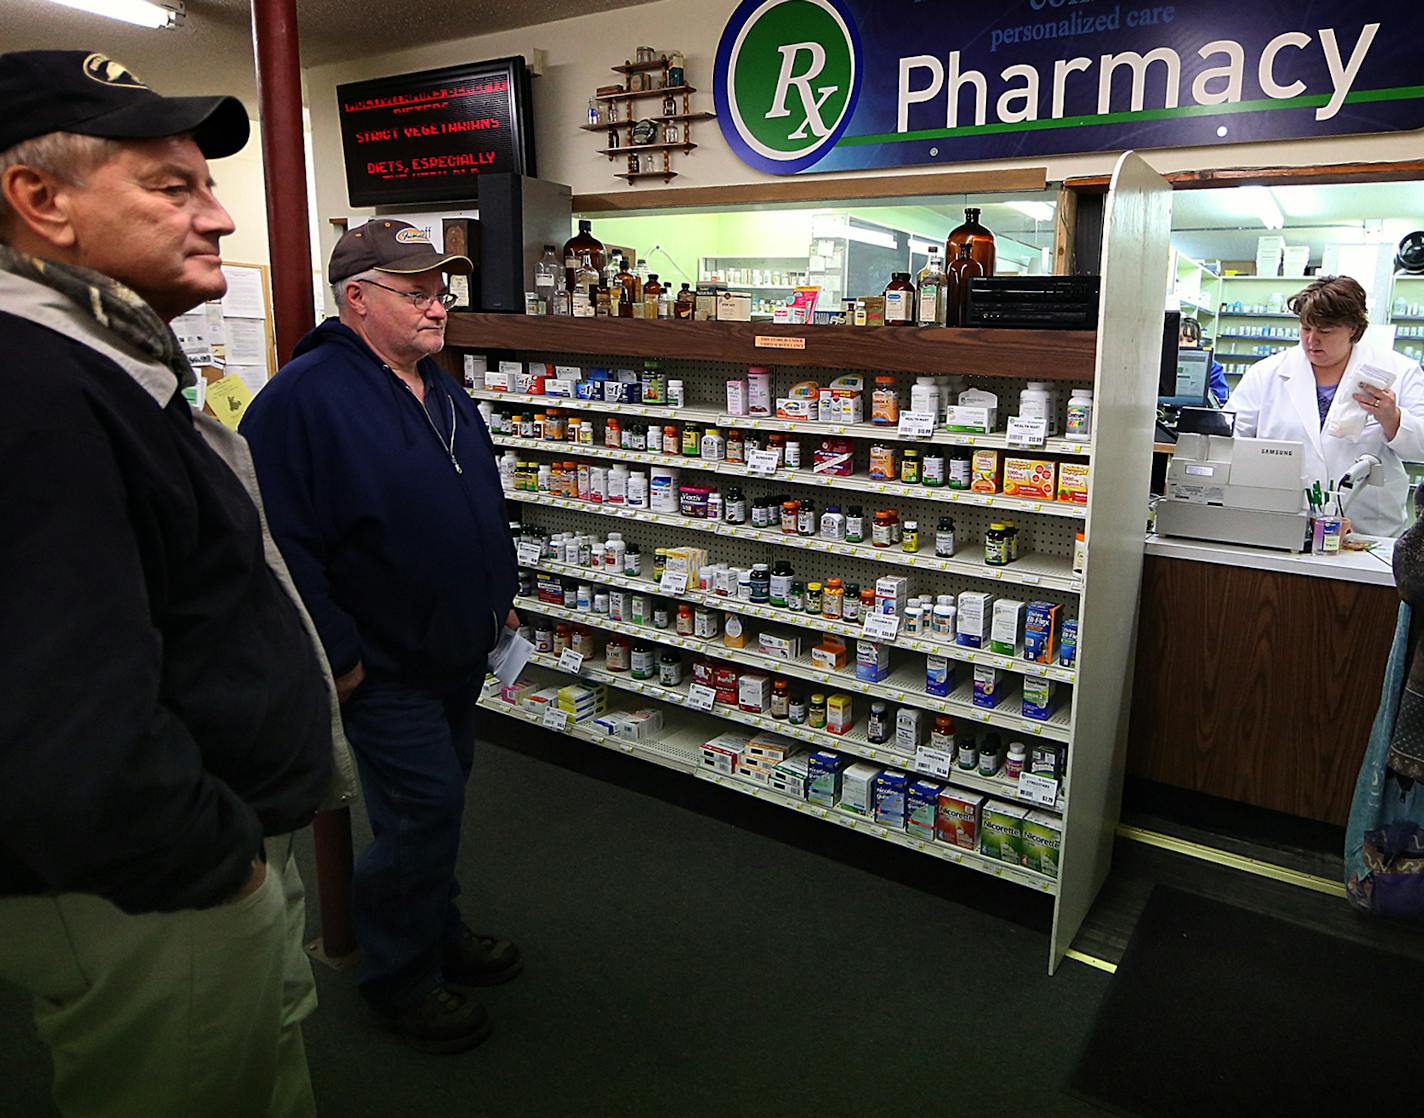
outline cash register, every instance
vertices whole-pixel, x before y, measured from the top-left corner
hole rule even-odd
[[[1309,524],[1309,512],[1304,491],[1304,445],[1298,442],[1179,431],[1175,452],[1167,468],[1165,496],[1157,503],[1156,524],[1157,534],[1295,552],[1305,550]]]

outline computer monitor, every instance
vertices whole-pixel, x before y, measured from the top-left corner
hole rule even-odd
[[[1211,356],[1209,351],[1180,348],[1179,343],[1181,316],[1180,311],[1168,310],[1164,315],[1158,398],[1159,405],[1171,405],[1178,408],[1186,406],[1201,406],[1206,402]]]
[[[1161,394],[1159,389],[1159,404],[1168,404],[1178,408],[1203,406],[1206,402],[1209,376],[1212,356],[1210,351],[1197,349],[1179,349],[1175,358],[1173,383],[1169,394]]]

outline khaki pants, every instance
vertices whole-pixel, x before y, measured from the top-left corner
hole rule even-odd
[[[315,982],[302,948],[305,919],[303,885],[292,854],[292,835],[266,839],[269,862],[264,884],[242,901],[205,910],[131,916],[98,897],[77,894],[0,900],[0,976],[33,994],[36,1027],[54,1057],[54,1101],[65,1118],[301,1118],[316,1114],[299,1024],[316,1006]]]

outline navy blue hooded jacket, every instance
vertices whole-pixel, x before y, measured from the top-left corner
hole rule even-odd
[[[517,568],[492,441],[473,401],[428,357],[417,366],[426,383],[426,404],[349,328],[330,318],[301,339],[292,361],[256,396],[239,427],[251,446],[270,528],[322,639],[335,676],[344,675],[361,662],[369,676],[437,687],[459,687],[484,666],[517,591]]]

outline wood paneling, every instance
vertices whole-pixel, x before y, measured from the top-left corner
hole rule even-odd
[[[1233,168],[1165,173],[1163,177],[1176,189],[1199,189],[1245,185],[1307,185],[1344,183],[1354,181],[1412,181],[1424,177],[1424,161],[1399,161],[1395,162],[1359,162],[1343,164],[1289,167]],[[1065,180],[1064,187],[1069,190],[1090,192],[1107,190],[1108,176],[1084,176]]]
[[[1337,825],[1346,821],[1359,765],[1378,703],[1399,602],[1393,589],[1387,587],[1149,556],[1144,567],[1128,766],[1133,775]]]
[[[1089,331],[899,327],[779,326],[766,323],[657,321],[630,319],[543,317],[514,314],[460,313],[451,315],[446,340],[453,346],[648,358],[672,354],[687,359],[784,366],[811,366],[919,373],[958,373],[1021,378],[1036,370],[1051,370],[1056,379],[1091,383],[1094,373],[1096,332]],[[760,348],[755,344],[757,337],[805,339],[805,349]]]
[[[593,214],[629,210],[750,205],[805,202],[833,202],[877,198],[905,198],[966,193],[1041,191],[1047,187],[1047,170],[1043,166],[985,171],[952,171],[896,175],[813,178],[792,176],[760,182],[721,186],[671,188],[573,195],[572,208],[575,214]]]

